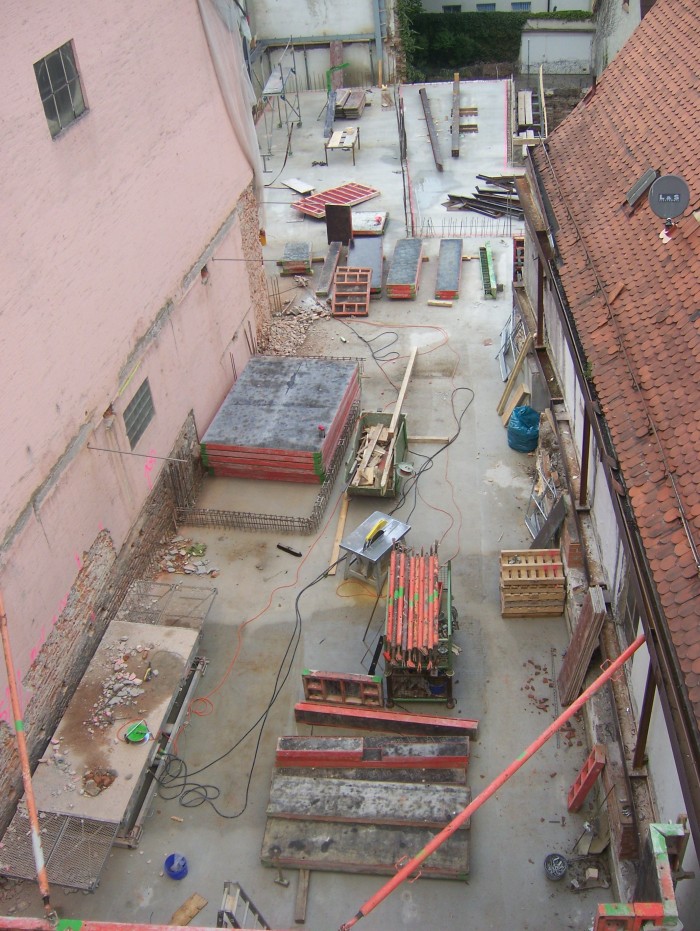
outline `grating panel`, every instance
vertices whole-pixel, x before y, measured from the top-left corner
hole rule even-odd
[[[99,878],[119,828],[118,824],[98,821],[55,813],[39,812],[43,848],[49,883],[84,890],[93,890],[98,884]],[[32,850],[30,824],[25,810],[19,808],[4,836],[0,873],[13,878],[33,880],[37,877]]]

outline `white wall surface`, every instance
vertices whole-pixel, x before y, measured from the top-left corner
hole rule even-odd
[[[310,36],[336,36],[366,34],[374,35],[375,25],[373,0],[354,0],[348,3],[339,3],[335,0],[254,0],[249,5],[251,29],[254,38],[261,40],[265,39]]]
[[[574,73],[586,73],[590,71],[592,60],[592,45],[596,27],[590,23],[568,23],[563,26],[550,22],[538,23],[534,21],[523,30],[520,54],[520,63],[521,73],[534,73],[542,65],[545,73],[563,74]]]
[[[479,12],[477,8],[489,3],[495,3],[495,12],[511,12],[513,8],[513,0],[460,0],[452,3],[448,0],[421,0],[424,12],[442,13],[445,6],[461,6],[460,12]],[[537,13],[549,12],[554,10],[563,11],[577,10],[584,11],[591,11],[591,0],[530,0],[530,12]]]

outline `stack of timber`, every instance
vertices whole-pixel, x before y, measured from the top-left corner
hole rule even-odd
[[[462,265],[462,239],[442,239],[440,244],[435,294],[436,299],[443,300],[452,300],[458,297]]]
[[[537,550],[510,550],[500,551],[500,578],[501,612],[503,617],[526,617],[559,616],[563,614],[566,595],[566,587],[563,563],[559,549],[541,549]]]
[[[419,283],[422,264],[422,240],[418,238],[408,238],[397,241],[388,274],[386,285],[386,293],[388,298],[395,299],[415,299],[419,288]]]
[[[386,631],[384,645],[385,660],[389,665],[429,671],[445,666],[445,658],[441,648],[445,639],[445,632],[440,630],[440,602],[439,567],[437,547],[431,547],[427,553],[414,554],[392,549],[388,581]]]
[[[336,96],[334,112],[336,118],[351,119],[360,119],[367,102],[366,93],[362,88],[347,88],[345,89],[340,89],[336,92]]]
[[[305,242],[289,242],[285,244],[283,258],[277,261],[277,265],[282,267],[280,274],[283,276],[306,275],[311,275],[313,272],[312,264],[313,260],[311,243]]]
[[[323,219],[325,215],[325,209],[328,204],[346,205],[353,206],[371,199],[380,195],[380,190],[363,184],[354,182],[348,182],[339,186],[304,198],[291,204],[293,208],[307,215],[317,219]]]
[[[347,495],[393,497],[401,492],[403,478],[397,465],[405,459],[408,443],[406,417],[399,411],[396,419],[387,412],[363,412],[360,416],[354,435],[350,443],[350,454],[346,461]]]
[[[598,645],[601,631],[606,615],[606,608],[603,591],[599,586],[593,586],[587,592],[565,657],[558,678],[558,685],[561,703],[565,705],[574,701],[580,692],[594,651]]]
[[[447,825],[472,799],[465,779],[469,749],[464,739],[432,737],[425,740],[390,737],[338,738],[280,738],[272,781],[261,858],[263,864],[270,867],[372,874],[395,874],[397,861],[419,852],[436,832]],[[421,877],[465,880],[469,871],[469,821],[465,822],[422,866]]]
[[[442,203],[448,211],[467,210],[486,216],[497,218],[505,216],[509,216],[515,219],[523,219],[523,212],[515,185],[515,176],[511,175],[494,176],[478,175],[478,179],[485,182],[486,186],[477,186],[475,194],[448,194],[448,200]]]
[[[338,267],[335,273],[333,284],[331,313],[335,317],[358,316],[367,316],[369,311],[372,270],[368,268],[360,268]]]
[[[359,370],[356,363],[323,359],[253,356],[227,396],[201,441],[202,463],[216,476],[310,483],[323,483],[348,421],[356,415],[360,394]]]
[[[367,235],[357,239],[353,239],[348,246],[347,259],[340,264],[353,268],[367,268],[371,270],[371,276],[370,295],[380,295],[382,288],[383,264],[383,236]]]
[[[353,476],[349,484],[351,488],[379,488],[382,475],[387,464],[391,443],[388,424],[377,423],[364,425],[360,439],[355,459],[356,465]],[[393,469],[390,465],[390,475],[393,475]]]

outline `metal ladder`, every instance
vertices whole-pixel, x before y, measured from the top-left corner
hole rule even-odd
[[[269,931],[270,927],[245,892],[237,882],[226,881],[224,887],[222,903],[217,915],[217,928],[250,929],[265,929]],[[257,923],[250,925],[251,918]]]

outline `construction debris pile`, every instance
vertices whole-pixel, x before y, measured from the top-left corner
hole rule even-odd
[[[448,194],[448,200],[442,203],[450,211],[457,211],[466,210],[490,217],[497,218],[506,216],[519,220],[523,220],[524,216],[515,185],[515,175],[501,175],[497,176],[477,175],[478,179],[486,183],[485,187],[477,186],[475,194],[471,195],[453,194]]]
[[[181,536],[176,536],[170,540],[162,540],[160,545],[164,548],[160,552],[158,565],[160,570],[171,574],[175,573],[189,575],[205,575],[215,578],[219,575],[219,569],[211,566],[205,557],[206,549],[206,544],[196,542],[189,538]]]

